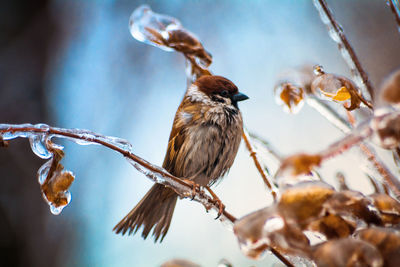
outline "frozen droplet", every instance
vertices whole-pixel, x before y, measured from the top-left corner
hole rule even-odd
[[[172,51],[175,50],[163,44],[163,39],[169,39],[168,31],[179,28],[181,27],[181,23],[176,19],[172,17],[165,15],[158,14],[153,12],[148,5],[142,5],[135,9],[130,18],[129,25],[132,36],[139,41],[158,47],[166,51]]]
[[[31,134],[29,137],[30,144],[33,152],[38,156],[41,158],[46,159],[50,158],[52,155],[52,153],[47,149],[46,144],[46,140],[48,136],[44,134]]]
[[[67,204],[63,205],[61,205],[57,207],[53,204],[49,202],[48,202],[50,209],[51,213],[54,215],[59,215],[66,206],[70,203],[71,199],[71,193],[69,191],[65,191],[64,194],[67,200]]]
[[[52,163],[52,160],[49,160],[40,167],[37,174],[38,176],[38,183],[42,185],[45,181],[49,173],[50,168]]]

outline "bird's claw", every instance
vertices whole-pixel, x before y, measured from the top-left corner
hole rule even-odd
[[[192,189],[191,192],[191,201],[194,200],[197,191],[200,192],[201,190],[200,185],[192,181],[193,180],[184,179],[184,183],[185,182],[191,185]]]
[[[225,206],[219,198],[213,198],[213,204],[218,205],[219,210],[218,211],[217,218],[216,216],[215,220],[219,219],[225,209]]]

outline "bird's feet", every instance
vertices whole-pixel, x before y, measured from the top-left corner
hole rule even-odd
[[[218,219],[221,216],[225,209],[225,206],[219,198],[210,188],[211,187],[206,186],[205,187],[209,193],[210,193],[213,198],[212,200],[213,204],[218,206],[219,210],[218,211],[217,217],[214,219]]]
[[[195,198],[196,194],[196,192],[201,192],[201,190],[200,185],[196,183],[191,180],[185,179],[183,179],[184,182],[188,184],[192,187],[191,198],[192,201]]]

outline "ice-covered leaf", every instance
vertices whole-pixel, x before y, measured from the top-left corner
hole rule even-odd
[[[207,68],[212,63],[212,57],[210,53],[206,51],[197,37],[192,33],[184,28],[178,20],[170,16],[156,13],[151,10],[149,6],[145,5],[142,5],[135,9],[130,18],[129,25],[132,36],[139,41],[158,47],[166,51],[176,51],[182,53],[186,57],[188,66],[187,69],[187,74],[191,83],[202,75],[211,75]]]
[[[296,224],[290,224],[282,214],[280,209],[275,205],[271,206],[249,214],[235,222],[234,227],[234,232],[238,239],[240,248],[244,254],[251,258],[258,259],[262,256],[269,247],[277,248],[281,252],[294,255],[309,256],[309,241]]]
[[[377,248],[383,257],[384,261],[384,266],[389,267],[395,267],[400,266],[400,234],[398,229],[394,229],[378,227],[370,227],[372,228],[362,230],[357,233],[357,237],[362,240],[369,243]]]
[[[382,147],[386,149],[396,149],[400,144],[400,112],[396,111],[392,111],[388,109],[384,109],[375,111],[375,117],[371,121],[370,126],[373,132],[372,140],[377,144]]]
[[[326,183],[314,181],[312,182],[302,182],[288,188],[282,192],[281,197],[278,204],[279,210],[287,217],[291,217],[300,227],[304,228],[309,222],[313,220],[319,216],[322,210],[323,203],[335,193],[334,188]]]
[[[348,266],[348,267],[365,266],[378,267],[383,266],[383,260],[381,255],[379,251],[372,245],[368,243],[361,240],[357,240],[352,238],[341,238],[343,239],[332,240],[319,245],[314,249],[313,253],[313,257],[314,261],[318,267],[325,267]]]
[[[349,110],[353,110],[360,107],[360,104],[363,100],[358,88],[352,81],[345,77],[341,76],[335,74],[325,73],[320,65],[315,66],[315,71],[316,77],[313,81],[311,85],[311,91],[314,95],[319,96],[323,99],[334,100],[332,101],[343,102],[345,108]]]
[[[304,93],[303,88],[299,87],[287,82],[283,82],[275,86],[274,90],[275,100],[277,104],[283,107],[286,112],[295,114],[296,113],[303,107],[304,103],[304,97],[305,97]]]
[[[378,210],[380,214],[380,217],[382,221],[383,225],[387,226],[398,225],[400,222],[400,202],[386,194],[378,193],[374,193],[376,194],[369,195],[369,198],[373,200],[372,201],[374,205]]]

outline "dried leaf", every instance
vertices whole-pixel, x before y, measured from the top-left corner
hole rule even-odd
[[[322,210],[323,203],[333,195],[335,191],[330,185],[322,182],[302,182],[288,188],[282,193],[278,206],[279,210],[284,214],[286,218],[291,218],[303,229],[313,220],[319,217]]]
[[[190,76],[195,79],[203,75],[211,75],[207,68],[212,62],[212,57],[210,53],[206,51],[201,43],[195,35],[184,28],[178,20],[172,17],[154,12],[146,5],[142,5],[133,12],[130,19],[130,28],[132,36],[138,40],[158,47],[164,50],[182,52],[190,64]]]
[[[394,72],[387,77],[381,87],[381,95],[384,100],[392,104],[400,104],[400,69]]]
[[[389,267],[396,267],[400,266],[400,235],[398,230],[386,228],[376,227],[371,228],[362,230],[357,233],[357,237],[375,246],[379,250],[383,257],[384,261],[384,266]]]
[[[346,190],[341,192],[336,192],[327,200],[323,204],[324,214],[333,214],[341,217],[348,223],[356,227],[362,224],[374,224],[381,225],[381,220],[378,212],[371,201],[361,193],[356,191]]]
[[[318,267],[330,267],[345,266],[347,267],[372,266],[376,267],[383,266],[383,260],[381,255],[379,251],[372,245],[368,243],[361,240],[357,240],[352,238],[344,238],[342,239],[332,240],[317,246],[316,247],[313,253],[313,258]]]
[[[369,196],[369,198],[371,198],[374,205],[378,210],[380,213],[380,217],[382,221],[383,225],[388,226],[396,225],[400,223],[400,204],[398,201],[386,194],[382,194],[376,193]]]
[[[42,189],[43,193],[48,201],[52,203],[56,208],[58,207],[67,205],[69,202],[68,195],[65,193],[69,188],[75,178],[71,172],[67,171],[61,171],[57,170],[53,175],[48,182],[42,185]]]
[[[281,164],[280,169],[281,172],[289,170],[290,171],[292,175],[309,174],[311,171],[315,166],[319,166],[321,161],[321,157],[319,155],[305,154],[297,154],[286,158]]]
[[[305,228],[308,230],[320,233],[324,235],[327,239],[340,238],[344,238],[349,236],[355,231],[355,227],[349,223],[339,216],[331,214],[329,214],[313,221]]]
[[[296,224],[290,224],[280,212],[280,207],[279,209],[274,205],[252,213],[236,221],[234,225],[234,232],[238,238],[241,249],[243,253],[252,258],[257,259],[261,256],[268,247],[273,247],[279,250],[280,252],[295,255],[309,256],[309,241]]]
[[[311,85],[311,92],[316,95],[320,95],[328,99],[335,101],[342,102],[346,101],[345,108],[349,110],[353,110],[360,107],[360,103],[362,102],[368,106],[370,105],[367,101],[362,98],[360,91],[354,83],[349,79],[345,77],[334,74],[326,73],[323,70],[321,66],[315,66],[315,73],[317,77],[314,79]]]
[[[375,116],[371,121],[370,125],[373,131],[373,135],[372,137],[374,142],[380,146],[386,149],[396,149],[400,144],[400,116],[398,112],[394,112],[390,114],[387,113],[380,116]]]
[[[294,85],[288,82],[284,82],[277,85],[274,90],[275,98],[278,105],[284,106],[284,110],[285,110],[291,113],[296,113],[300,110],[304,103],[304,92],[302,88]]]

